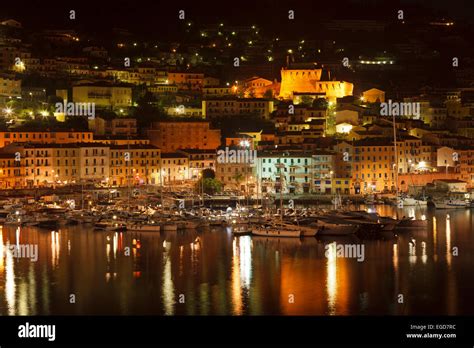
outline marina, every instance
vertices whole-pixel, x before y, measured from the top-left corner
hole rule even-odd
[[[270,231],[252,224],[216,226],[204,223],[193,229],[184,228],[171,216],[165,225],[175,228],[147,230],[125,223],[122,231],[106,228],[97,230],[94,223],[68,224],[61,221],[59,228],[54,230],[35,225],[4,225],[0,230],[0,246],[4,254],[0,268],[0,314],[7,314],[250,314],[332,315],[351,314],[468,314],[474,309],[474,303],[463,280],[469,273],[470,255],[474,250],[472,234],[474,218],[470,209],[446,212],[436,209],[397,208],[389,205],[379,205],[374,212],[364,214],[370,207],[360,206],[358,211],[338,213],[338,218],[345,223],[331,223],[326,233],[322,228],[313,236],[307,236],[291,221],[278,225],[270,225]],[[395,229],[361,234],[355,224],[364,223],[364,229],[370,225],[371,217],[392,217],[397,214],[417,218],[399,221]],[[8,247],[17,244],[38,244],[38,261],[33,263],[23,259],[14,259]],[[328,253],[339,244],[347,249],[364,247],[364,262],[358,262],[357,258]],[[74,283],[89,285],[73,288],[82,305],[72,307],[64,298]],[[411,290],[405,306],[396,306],[396,295],[407,288]],[[405,221],[427,221],[416,228],[398,228]],[[309,223],[301,218],[301,226],[326,226],[323,220]],[[290,293],[299,300],[291,306],[286,299]],[[186,304],[180,304],[178,300],[180,293],[186,297]],[[301,208],[298,213],[310,215],[308,209]],[[461,252],[456,256],[451,252],[457,246]],[[271,232],[280,231],[280,236]]]
[[[77,204],[70,196],[43,197],[38,200],[15,198],[6,199],[0,202],[0,223],[7,226],[34,226],[42,229],[57,230],[60,226],[85,225],[99,231],[144,232],[153,233],[181,231],[212,227],[228,227],[237,235],[253,235],[271,237],[305,238],[319,236],[341,236],[353,234],[375,239],[385,237],[389,234],[397,235],[400,231],[427,228],[426,214],[406,216],[397,212],[404,207],[410,209],[414,212],[436,210],[468,209],[474,207],[469,193],[458,193],[456,198],[453,194],[440,198],[419,200],[408,196],[370,198],[371,204],[353,204],[349,198],[344,200],[339,196],[333,196],[332,205],[320,205],[300,204],[295,207],[293,200],[285,202],[282,196],[270,200],[264,205],[253,204],[244,205],[239,197],[235,202],[227,200],[228,206],[214,206],[212,196],[208,202],[197,197],[190,200],[178,199],[169,194],[144,192],[139,197],[117,196],[113,199],[94,199],[94,195],[87,195],[87,209],[82,208],[84,196],[81,192],[81,203]],[[396,214],[384,215],[376,212],[374,207],[396,206]]]

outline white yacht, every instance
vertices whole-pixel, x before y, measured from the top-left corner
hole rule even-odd
[[[416,199],[412,197],[408,196],[404,197],[398,197],[397,201],[397,205],[408,206],[427,206],[428,201],[420,199]]]

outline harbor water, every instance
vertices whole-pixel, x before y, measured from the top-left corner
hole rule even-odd
[[[355,236],[310,238],[285,238],[234,236],[228,228],[221,227],[173,232],[147,233],[94,231],[92,226],[66,226],[54,231],[32,227],[3,226],[0,230],[0,315],[281,315],[424,315],[428,314],[451,315],[474,314],[474,285],[471,280],[474,264],[474,209],[442,210],[378,206],[373,209],[385,216],[424,216],[428,221],[428,227],[418,230],[404,230],[382,238],[362,240]],[[326,251],[331,243],[335,245],[363,245],[363,259]],[[13,245],[37,245],[37,260],[13,254]]]

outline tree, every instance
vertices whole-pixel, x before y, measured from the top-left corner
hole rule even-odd
[[[271,89],[267,89],[264,94],[264,96],[263,94],[264,98],[268,99],[272,99],[273,97],[273,90]]]
[[[201,178],[196,184],[196,189],[199,193],[202,189],[204,189],[204,193],[211,195],[221,192],[222,188],[222,183],[216,179],[214,178]]]
[[[236,181],[237,187],[238,188],[240,188],[240,185],[243,180],[244,180],[244,176],[243,174],[239,172],[240,173],[236,173],[232,178]]]
[[[157,100],[153,94],[147,91],[137,102],[138,106],[134,109],[133,116],[137,119],[138,127],[144,127],[148,126],[151,122],[160,120],[166,118],[164,111],[160,108],[156,106]]]
[[[326,99],[324,98],[317,98],[313,101],[312,105],[314,108],[323,109],[327,109],[328,107],[328,103]]]
[[[307,95],[302,95],[301,98],[301,103],[305,105],[311,105],[311,104],[313,100],[313,98]]]
[[[239,183],[240,182],[243,180],[243,174],[239,172],[240,173],[236,173],[232,178]]]
[[[207,168],[202,171],[202,176],[205,178],[209,178],[214,179],[215,177],[215,173],[213,169]]]

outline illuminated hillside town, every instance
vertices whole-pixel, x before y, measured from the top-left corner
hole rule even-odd
[[[384,56],[343,61],[344,50],[336,42],[264,41],[257,28],[227,28],[220,26],[191,30],[200,32],[201,51],[182,45],[167,50],[164,46],[148,48],[141,53],[137,42],[118,41],[112,48],[83,45],[78,33],[61,30],[39,33],[40,43],[54,47],[62,54],[51,57],[36,56],[30,45],[22,40],[23,24],[13,19],[2,21],[1,97],[3,122],[0,138],[2,155],[1,188],[8,189],[67,187],[83,184],[105,187],[143,187],[163,184],[173,189],[194,186],[203,170],[210,169],[222,186],[222,191],[253,195],[279,193],[279,171],[266,172],[265,161],[269,156],[289,167],[284,169],[286,182],[282,192],[294,194],[354,194],[395,193],[397,185],[401,193],[433,184],[448,185],[457,182],[469,190],[474,184],[472,105],[474,91],[462,68],[450,67],[454,74],[463,76],[464,85],[450,88],[423,86],[417,90],[391,91],[363,77],[364,72],[391,75],[400,70],[404,57]],[[217,151],[226,146],[234,146],[235,150],[248,148],[256,151],[259,162],[230,169],[217,162]],[[247,38],[247,56],[232,58],[230,48]],[[318,45],[325,46],[327,54],[314,54],[314,61],[297,63]],[[392,116],[396,116],[397,150],[395,155]],[[268,178],[274,185],[264,185],[257,193],[257,183]],[[220,51],[218,64],[212,61],[213,51]],[[129,145],[130,160],[125,162],[123,154]],[[233,61],[229,69],[223,61],[227,58]],[[81,52],[75,55],[66,54],[68,49]],[[338,75],[347,77],[351,82],[338,79]],[[225,73],[217,72],[217,68],[228,69]],[[226,35],[223,46],[219,35]],[[240,178],[246,175],[251,177],[245,182]],[[183,24],[192,28],[191,22]]]
[[[273,28],[266,23],[240,21],[228,14],[202,21],[187,10],[165,10],[171,34],[141,33],[126,21],[104,25],[99,34],[79,24],[84,12],[67,8],[56,23],[52,17],[41,23],[20,17],[0,17],[0,250],[0,315],[39,314],[270,314],[287,315],[406,314],[472,314],[474,305],[468,288],[460,286],[468,259],[474,199],[474,82],[472,30],[465,22],[422,9],[423,17],[411,14],[412,8],[389,9],[382,17],[321,15],[316,30],[290,30],[305,10],[285,8],[279,15],[282,28]],[[9,247],[17,243],[34,243],[35,266],[14,262]],[[93,284],[101,305],[78,284]],[[147,306],[148,289],[156,289],[157,300]],[[70,292],[77,295],[79,307],[65,298]],[[41,292],[47,302],[35,300]],[[420,277],[401,276],[413,272]]]

